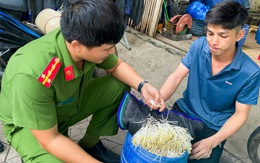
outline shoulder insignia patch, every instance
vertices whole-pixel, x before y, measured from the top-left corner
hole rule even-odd
[[[38,81],[44,85],[44,86],[48,88],[50,87],[52,82],[56,76],[61,66],[60,58],[54,57],[53,57],[42,73],[38,78]]]

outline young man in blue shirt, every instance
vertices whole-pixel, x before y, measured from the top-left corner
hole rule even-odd
[[[50,163],[64,163],[62,162],[85,163],[104,162],[108,163],[119,162],[120,158],[117,154],[105,148],[99,136],[109,136],[117,134],[118,126],[116,119],[117,110],[125,91],[130,90],[130,87],[140,90],[147,104],[154,109],[158,109],[148,102],[151,99],[162,105],[161,111],[164,107],[164,103],[159,91],[140,76],[125,62],[118,58],[115,54],[115,45],[119,42],[123,35],[125,28],[125,24],[115,3],[110,0],[104,0],[100,1],[92,0],[72,0],[69,5],[65,7],[61,15],[60,27],[45,35],[29,43],[16,51],[9,60],[3,76],[0,98],[0,118],[3,123],[3,128],[7,141],[17,152],[25,163],[45,162]],[[68,135],[69,127],[81,121],[91,115],[91,118],[84,135],[77,144]],[[107,71],[110,75],[94,78],[92,76],[96,66]]]
[[[192,143],[192,151],[189,157],[189,162],[197,162],[214,163],[219,161],[226,139],[237,132],[243,125],[246,121],[250,110],[251,105],[257,105],[259,89],[259,80],[260,78],[258,65],[247,56],[237,42],[243,37],[245,32],[242,27],[246,20],[248,15],[247,10],[237,2],[231,1],[224,1],[217,4],[207,12],[205,21],[207,25],[206,28],[206,37],[202,37],[194,41],[187,54],[182,60],[178,67],[168,78],[162,86],[160,90],[164,100],[168,100],[173,94],[186,75],[188,75],[187,89],[183,92],[183,98],[178,99],[173,108],[192,118],[197,118],[203,121],[205,125],[202,131],[195,133],[195,137]]]

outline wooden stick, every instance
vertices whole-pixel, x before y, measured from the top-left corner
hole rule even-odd
[[[144,9],[141,21],[139,24],[139,25],[134,26],[133,23],[133,21],[129,20],[128,23],[128,25],[133,27],[139,31],[150,36],[154,37],[157,28],[158,22],[162,8],[162,6],[163,0],[144,0]]]
[[[156,31],[159,19],[159,16],[162,10],[162,8],[163,0],[158,0],[156,1],[157,3],[155,5],[154,14],[152,20],[150,24],[151,27],[149,32],[149,36],[154,37],[156,33]]]

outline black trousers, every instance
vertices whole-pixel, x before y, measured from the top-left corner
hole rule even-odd
[[[195,159],[190,160],[189,158],[188,163],[219,163],[220,158],[223,151],[226,140],[222,142],[221,143],[221,144],[215,147],[212,151],[210,158],[197,160]],[[205,126],[202,131],[198,132],[195,133],[196,137],[195,138],[191,143],[193,144],[201,140],[209,137],[217,133],[217,131],[210,128],[205,125],[203,126]],[[177,104],[178,103],[175,103],[172,108],[174,110],[181,113],[181,114],[185,114],[179,107]]]

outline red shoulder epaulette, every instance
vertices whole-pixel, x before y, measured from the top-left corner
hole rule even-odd
[[[50,87],[52,82],[56,76],[61,66],[60,58],[54,57],[53,57],[42,73],[39,77],[38,80],[40,82],[46,87],[48,88]]]

